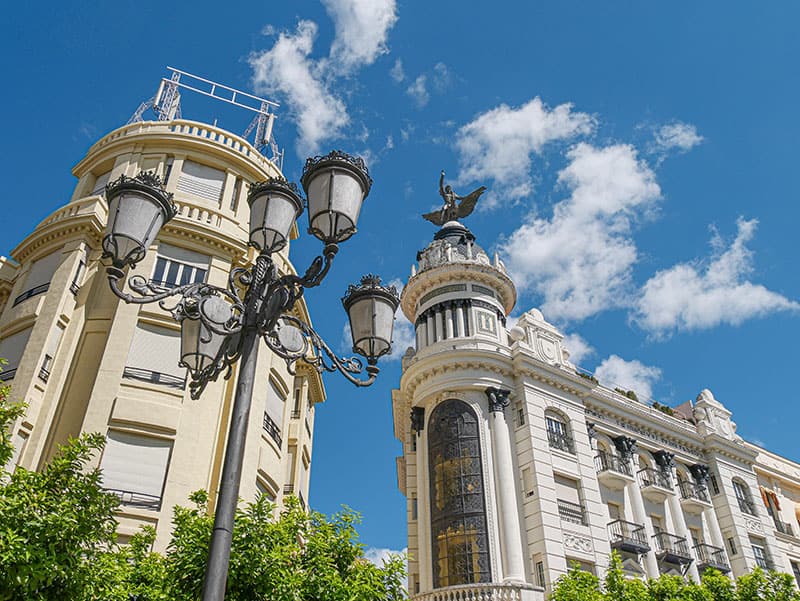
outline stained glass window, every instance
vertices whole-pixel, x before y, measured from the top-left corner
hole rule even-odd
[[[491,578],[483,478],[477,414],[466,402],[451,398],[439,404],[432,414],[428,426],[433,574],[434,588],[473,583],[489,582]]]

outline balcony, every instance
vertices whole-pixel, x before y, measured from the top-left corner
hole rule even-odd
[[[656,556],[661,562],[679,565],[692,563],[693,559],[690,553],[688,544],[685,538],[665,532],[659,532],[653,536],[654,546]]]
[[[439,588],[429,592],[410,596],[411,601],[544,601],[545,597],[542,588],[527,584],[517,583],[500,584],[496,583],[486,583],[484,584],[465,584]]]
[[[561,519],[560,520],[582,525],[587,525],[585,510],[583,505],[560,499],[557,499],[558,512]]]
[[[784,522],[777,518],[774,519],[775,528],[778,532],[785,535],[794,537],[795,535],[792,525],[789,523]]]
[[[280,429],[276,423],[271,419],[269,415],[265,411],[263,418],[263,429],[275,442],[279,447],[282,445],[282,438]]]
[[[646,553],[650,550],[650,546],[647,541],[645,529],[643,525],[620,520],[616,520],[608,524],[608,530],[611,547],[613,549],[639,555]]]
[[[741,497],[737,497],[738,506],[742,512],[752,516],[758,516],[754,505],[751,499]]]
[[[298,409],[294,409],[296,410],[292,410],[291,415],[291,419],[299,419],[301,415],[301,411]]]
[[[48,382],[50,375],[50,371],[44,367],[41,367],[38,375],[39,379],[46,383]]]
[[[548,442],[550,447],[572,454],[575,454],[574,442],[570,436],[563,432],[549,430],[547,431],[548,437]]]
[[[30,289],[16,297],[11,306],[15,306],[23,302],[28,299],[48,291],[50,283],[40,285]]]
[[[694,514],[699,514],[711,506],[710,498],[706,487],[684,480],[679,480],[678,484],[681,495],[681,505],[686,512]]]
[[[123,378],[131,379],[141,381],[162,385],[182,390],[185,389],[186,379],[176,376],[170,374],[166,374],[150,370],[125,366],[123,373]]]
[[[8,369],[0,373],[0,381],[6,382],[7,381],[12,380],[15,376],[17,368],[11,368],[13,369]]]
[[[724,574],[730,572],[730,568],[724,550],[721,548],[706,544],[696,544],[694,548],[697,559],[697,564],[698,572],[702,575],[707,568],[712,568],[721,572]]]
[[[594,460],[598,479],[603,485],[612,490],[622,490],[628,484],[634,482],[632,470],[629,461],[623,460],[617,456],[603,451],[600,451]]]
[[[131,507],[159,511],[161,507],[161,498],[158,496],[131,491],[116,489],[103,489],[107,492],[113,494],[119,498],[121,505]]]
[[[651,468],[645,468],[637,471],[637,477],[641,490],[643,496],[655,503],[662,503],[673,491],[671,479],[669,475],[659,470]]]

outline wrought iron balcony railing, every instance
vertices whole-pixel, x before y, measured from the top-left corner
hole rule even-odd
[[[273,421],[269,415],[265,411],[263,418],[263,429],[276,443],[280,447],[282,444],[282,440],[281,431],[277,424]]]
[[[570,522],[583,525],[587,525],[585,510],[583,505],[560,499],[557,499],[557,505],[560,518],[564,521]]]
[[[113,494],[119,498],[121,505],[153,510],[159,511],[161,507],[161,497],[153,495],[132,491],[117,489],[106,488],[105,491]]]
[[[741,511],[749,515],[756,516],[757,514],[755,507],[751,499],[741,497],[737,497],[738,504]]]
[[[595,468],[598,473],[605,471],[611,471],[623,474],[628,476],[632,476],[632,470],[629,461],[623,460],[617,456],[603,451],[600,451],[595,458]]]
[[[678,484],[682,499],[694,499],[705,502],[710,502],[710,498],[706,487],[694,483],[686,480],[678,480]]]
[[[555,448],[572,454],[575,454],[574,442],[571,436],[565,433],[549,430],[547,432],[549,445],[551,448]]]
[[[697,560],[698,571],[702,574],[707,568],[712,568],[724,573],[730,572],[730,567],[723,549],[709,544],[700,543],[694,546],[695,553]]]
[[[791,524],[784,522],[777,518],[775,518],[774,521],[776,530],[781,533],[791,536],[794,536],[793,528]]]
[[[170,374],[166,374],[150,370],[126,366],[123,371],[123,378],[138,380],[166,386],[182,390],[185,389],[186,379],[176,376]]]
[[[299,410],[292,410],[291,414],[291,418],[294,419],[299,419],[301,414],[301,411]]]
[[[650,551],[650,546],[648,543],[644,526],[639,524],[634,523],[621,520],[611,521],[607,526],[612,549],[617,549],[637,554],[642,554]]]
[[[637,477],[641,487],[656,486],[666,489],[672,490],[672,483],[670,475],[660,470],[649,468],[645,468],[637,471]]]
[[[50,371],[45,368],[46,367],[41,367],[39,371],[38,377],[44,382],[48,382],[50,375]]]
[[[30,289],[24,292],[15,298],[12,306],[15,306],[23,302],[28,299],[48,291],[50,283],[49,282]]]
[[[0,381],[4,382],[10,380],[14,378],[17,370],[17,368],[11,368],[13,369],[8,369],[4,371],[0,372]]]
[[[664,562],[680,564],[692,562],[692,558],[689,550],[689,546],[685,538],[665,532],[660,532],[652,536],[657,557]]]

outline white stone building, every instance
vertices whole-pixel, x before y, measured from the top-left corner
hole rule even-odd
[[[706,566],[737,576],[759,566],[792,573],[800,580],[800,531],[795,510],[800,499],[800,465],[752,446],[737,435],[730,411],[707,389],[677,409],[640,403],[633,393],[606,388],[572,364],[561,333],[535,308],[523,314],[509,331],[505,322],[516,301],[515,288],[499,258],[490,259],[464,225],[449,221],[419,255],[402,295],[402,311],[416,327],[416,347],[405,354],[400,387],[393,394],[394,429],[404,451],[397,461],[399,487],[408,500],[409,589],[412,599],[435,600],[484,598],[511,600],[542,599],[573,562],[602,576],[613,548],[621,554],[625,570],[632,576],[655,577],[663,573],[681,574],[696,581]]]

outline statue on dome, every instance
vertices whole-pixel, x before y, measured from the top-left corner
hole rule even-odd
[[[479,198],[486,190],[486,186],[482,186],[465,196],[460,196],[456,194],[450,185],[444,185],[445,171],[442,169],[439,184],[439,192],[445,203],[443,207],[435,211],[429,213],[423,214],[423,218],[431,222],[436,225],[441,226],[450,221],[454,221],[467,216],[472,213]]]

